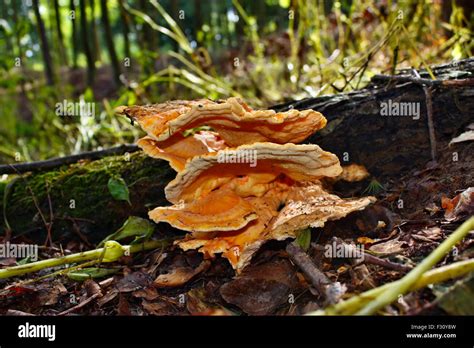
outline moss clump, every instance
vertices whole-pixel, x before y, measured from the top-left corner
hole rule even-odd
[[[14,183],[8,195],[6,207],[6,213],[14,236],[21,234],[26,234],[35,241],[40,242],[44,241],[47,230],[42,215],[49,224],[51,211],[53,216],[52,232],[56,240],[66,238],[79,229],[90,241],[97,241],[119,228],[129,215],[146,216],[149,207],[166,204],[163,191],[164,186],[170,181],[174,174],[165,162],[152,159],[139,152],[130,155],[129,160],[124,156],[114,156],[91,162],[84,162],[62,167],[54,171],[25,175]],[[107,184],[110,177],[119,175],[126,181],[130,194],[131,205],[127,202],[114,200],[108,189]],[[0,222],[0,229],[5,229],[3,218]],[[34,205],[36,200],[38,208]]]

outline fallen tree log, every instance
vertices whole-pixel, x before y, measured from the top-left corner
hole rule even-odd
[[[422,82],[430,81],[428,72],[424,70],[419,71],[420,78],[416,77],[411,70],[402,70],[399,75],[393,77],[376,75],[365,89],[343,94],[306,99],[275,106],[275,110],[284,111],[291,107],[298,109],[312,108],[324,114],[328,121],[327,126],[309,138],[306,142],[318,144],[324,149],[337,155],[343,164],[352,162],[364,164],[371,174],[378,176],[397,176],[411,169],[421,167],[431,160],[431,152],[426,97]],[[434,125],[435,137],[439,143],[448,141],[464,131],[465,127],[474,121],[474,58],[431,68],[438,80],[426,86],[431,89],[432,99],[432,117]],[[384,105],[401,105],[396,103],[414,103],[420,107],[419,116],[383,116],[381,112]]]
[[[433,149],[448,142],[474,120],[474,58],[432,68],[437,82],[430,82],[428,71],[420,70],[418,76],[411,71],[402,71],[396,76],[375,76],[365,89],[343,94],[306,99],[274,106],[274,110],[281,111],[291,108],[302,109],[312,108],[323,113],[329,121],[327,127],[309,138],[306,142],[318,144],[324,149],[338,155],[342,164],[357,163],[364,164],[375,177],[384,178],[400,176],[415,168],[423,168],[432,158]],[[67,238],[76,233],[92,242],[98,241],[118,228],[131,215],[145,216],[150,208],[167,204],[162,189],[175,175],[166,162],[149,158],[140,152],[124,156],[110,156],[98,160],[82,162],[48,171],[23,174],[6,183],[0,183],[0,195],[4,198],[0,203],[1,216],[0,233],[11,232],[13,236],[25,235],[37,242],[44,241],[48,230],[53,234],[55,242]],[[126,183],[130,192],[130,202],[114,200],[106,185],[111,177],[121,177]],[[384,115],[383,108],[388,110],[399,105],[411,105],[411,112],[404,116]]]
[[[1,234],[6,233],[10,229],[13,236],[25,235],[37,242],[44,242],[49,227],[57,242],[78,234],[92,242],[97,242],[121,226],[129,215],[146,216],[148,208],[167,204],[163,194],[163,187],[176,175],[165,162],[152,159],[140,152],[136,152],[129,155],[113,156],[90,162],[82,162],[69,166],[64,166],[52,171],[21,175],[0,187],[0,193],[4,198],[0,204],[2,213]],[[130,193],[130,204],[126,201],[113,199],[108,187],[108,183],[111,177],[120,177],[125,181]]]

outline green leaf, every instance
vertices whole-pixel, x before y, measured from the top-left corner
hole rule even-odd
[[[124,179],[120,177],[111,177],[108,182],[108,187],[109,191],[114,199],[116,200],[120,200],[127,201],[131,206],[131,203],[129,197],[129,192],[128,187]]]
[[[363,194],[366,194],[375,195],[383,191],[385,191],[385,187],[379,182],[375,179],[373,179],[369,184],[365,190],[364,190]]]
[[[311,240],[311,230],[308,228],[307,228],[300,231],[296,239],[296,243],[304,250],[307,251],[309,248]]]
[[[279,3],[280,7],[284,8],[288,8],[290,7],[291,1],[289,0],[279,0]]]
[[[439,307],[446,311],[450,315],[474,315],[474,275],[473,275],[457,282],[451,287],[444,291],[445,292],[438,296],[437,302]]]
[[[92,279],[101,278],[117,273],[120,269],[110,269],[93,267],[91,268],[83,268],[85,269],[69,272],[65,275],[69,278],[76,281],[84,281],[88,279]]]
[[[119,241],[131,237],[135,237],[134,241],[131,244],[141,243],[150,238],[154,231],[154,224],[149,221],[149,220],[134,216],[130,216],[125,222],[122,227],[117,230],[116,232],[106,237],[99,245],[99,247],[109,240]]]
[[[22,259],[18,261],[17,260],[17,265],[24,265],[32,262],[31,256],[29,256],[27,257]]]

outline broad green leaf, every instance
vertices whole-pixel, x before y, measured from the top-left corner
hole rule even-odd
[[[99,245],[99,247],[103,245],[106,241],[112,240],[119,241],[131,237],[135,237],[134,241],[131,244],[141,243],[149,238],[153,234],[154,230],[154,224],[148,220],[135,216],[130,216],[126,221],[121,228],[120,228],[114,233],[106,237]]]
[[[109,191],[114,199],[116,200],[120,200],[127,201],[131,206],[131,203],[129,197],[129,191],[126,183],[123,178],[119,177],[111,177],[108,182],[108,187]]]
[[[307,228],[300,231],[296,239],[297,244],[304,250],[307,251],[309,248],[311,240],[311,230],[308,228]]]
[[[474,315],[474,276],[471,276],[457,282],[451,287],[447,289],[439,295],[437,300],[438,306],[444,310],[450,315]]]

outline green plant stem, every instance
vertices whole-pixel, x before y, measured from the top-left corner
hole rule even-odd
[[[61,265],[81,262],[95,260],[99,260],[99,262],[113,262],[118,260],[122,256],[129,253],[134,253],[147,250],[152,250],[157,248],[166,246],[169,242],[168,240],[153,240],[140,244],[123,246],[115,241],[107,241],[102,248],[55,258],[39,261],[27,264],[5,268],[0,270],[0,279],[3,279],[26,274],[36,272],[46,268],[56,267]]]
[[[471,272],[474,272],[474,259],[469,259],[471,260],[462,261],[434,269],[425,273],[419,279],[410,289],[411,292],[425,287],[431,284],[435,284],[459,277]],[[400,281],[399,280],[367,291],[359,295],[350,298],[326,309],[309,313],[309,315],[352,315],[369,302]]]
[[[399,280],[371,290],[340,303],[324,311],[318,311],[310,314],[347,314],[369,315],[373,313],[396,300],[400,294],[402,295],[409,291],[417,289],[431,283],[438,282],[469,272],[473,267],[470,262],[459,263],[428,272],[427,271],[443,258],[451,249],[455,244],[465,237],[474,227],[474,216],[466,221],[417,266],[404,277]],[[365,305],[364,309],[359,309]]]
[[[397,299],[399,295],[403,295],[416,283],[421,276],[440,261],[452,248],[457,243],[465,237],[474,227],[474,217],[471,217],[466,221],[444,241],[427,257],[417,266],[404,277],[395,284],[394,284],[373,301],[367,304],[368,305],[355,314],[360,315],[370,315],[382,308],[388,305]]]

